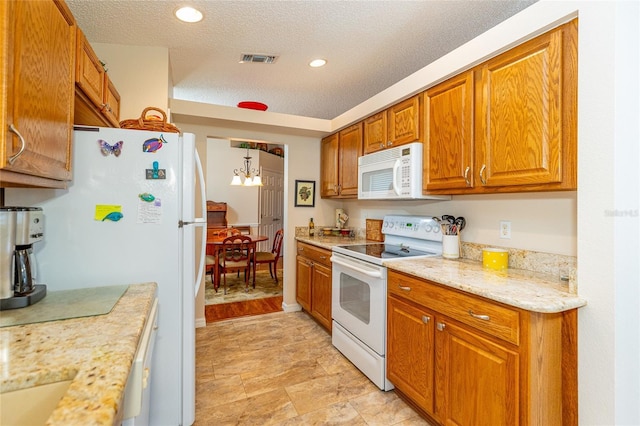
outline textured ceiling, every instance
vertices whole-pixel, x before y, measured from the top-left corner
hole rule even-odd
[[[264,102],[274,112],[327,119],[332,119],[418,70],[530,5],[537,0],[511,1],[484,0],[466,1],[337,1],[321,0],[311,1],[115,0],[66,0],[90,42],[130,45],[168,47],[174,90],[174,98],[230,106],[246,100]],[[175,8],[188,4],[201,10],[205,17],[200,23],[188,24],[177,21],[173,15]],[[280,56],[274,64],[239,63],[242,53],[266,54]],[[318,56],[329,61],[325,67],[313,69],[307,63]]]

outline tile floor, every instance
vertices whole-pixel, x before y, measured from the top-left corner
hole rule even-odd
[[[289,313],[280,312],[217,322],[196,330],[196,426],[223,425],[394,425],[401,426],[430,425],[392,392],[382,392],[332,346],[330,335],[303,312]]]

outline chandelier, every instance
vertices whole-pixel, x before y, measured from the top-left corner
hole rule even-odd
[[[239,169],[234,169],[234,175],[231,182],[231,185],[238,186],[263,186],[262,182],[261,177],[259,173],[256,169],[251,168],[251,161],[252,157],[249,155],[249,151],[247,148],[247,154],[244,158],[244,168]]]

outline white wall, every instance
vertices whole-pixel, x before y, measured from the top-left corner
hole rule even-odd
[[[169,53],[167,48],[143,46],[128,46],[99,43],[90,43],[99,58],[107,64],[109,76],[121,96],[120,120],[138,118],[144,109],[151,106],[159,108],[168,113],[169,86],[171,82],[169,71]]]

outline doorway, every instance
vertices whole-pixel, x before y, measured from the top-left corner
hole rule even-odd
[[[284,228],[285,197],[284,192],[285,172],[284,145],[280,145],[255,141],[208,137],[207,142],[206,189],[207,200],[227,203],[227,227],[250,227],[250,233],[267,236],[267,240],[258,244],[257,250],[269,252],[272,248],[275,234],[278,230]],[[284,278],[280,260],[280,267],[277,271],[278,284],[271,278],[267,264],[262,266],[256,275],[256,288],[245,292],[243,276],[230,273],[226,275],[227,283],[238,280],[238,289],[221,297],[222,290],[215,292],[209,275],[205,280],[205,313],[208,306],[235,303],[233,302],[258,300],[276,296],[282,297]],[[245,158],[250,156],[252,174],[259,173],[262,179],[263,186],[244,187],[230,185],[231,179],[238,170],[246,167]]]

